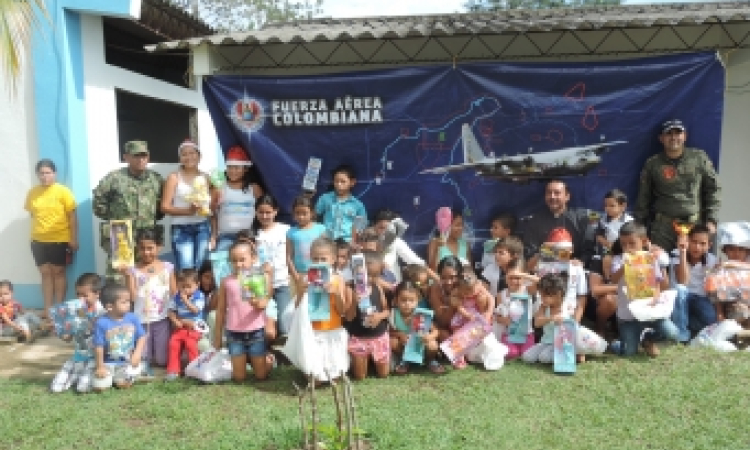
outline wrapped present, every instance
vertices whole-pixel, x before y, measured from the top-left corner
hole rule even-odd
[[[329,293],[325,290],[325,285],[331,282],[331,270],[330,266],[323,264],[314,264],[309,267],[307,274],[308,288],[308,310],[310,321],[326,321],[330,319],[331,312],[330,308]]]
[[[576,354],[575,345],[577,333],[577,325],[575,321],[571,319],[566,319],[560,324],[556,324],[554,328],[553,361],[553,369],[555,373],[564,374],[574,374],[576,371]]]
[[[131,220],[112,220],[109,222],[110,242],[110,252],[112,260],[112,267],[116,270],[123,268],[134,267],[134,241]]]
[[[476,315],[473,319],[464,325],[456,331],[440,345],[440,348],[447,358],[454,363],[466,354],[467,352],[481,343],[485,336],[491,332],[491,326],[482,316]]]
[[[715,302],[726,302],[741,301],[745,303],[750,303],[750,271],[742,268],[718,267],[708,273],[705,280],[705,289],[708,296]]]
[[[48,311],[54,326],[54,332],[58,337],[71,336],[91,331],[91,326],[92,317],[86,313],[87,309],[84,301],[80,299],[73,299],[51,307]]]
[[[424,352],[425,348],[422,340],[422,336],[429,333],[432,327],[433,315],[433,311],[429,309],[417,308],[414,313],[409,327],[410,330],[407,342],[403,352],[402,361],[411,362],[421,364],[424,360]]]
[[[636,299],[653,298],[656,291],[657,283],[655,269],[655,258],[652,253],[643,251],[632,253],[628,253],[624,254],[624,283],[627,289],[629,299]]]

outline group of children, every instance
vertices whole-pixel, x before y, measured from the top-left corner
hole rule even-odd
[[[687,236],[682,236],[672,257],[649,243],[645,227],[628,219],[626,197],[615,189],[604,198],[605,216],[597,227],[597,244],[601,251],[590,267],[564,257],[561,271],[544,271],[535,258],[525,262],[523,241],[514,235],[516,221],[512,214],[501,214],[490,224],[491,239],[484,245],[480,271],[473,267],[470,244],[463,238],[462,215],[455,213],[446,236],[437,236],[429,243],[427,262],[419,257],[392,230],[395,213],[380,211],[368,227],[364,205],[350,193],[357,180],[351,168],[343,165],[333,172],[333,191],[322,195],[315,204],[307,194],[295,199],[291,209],[296,226],[276,222],[279,206],[269,194],[260,195],[253,204],[254,234],[238,228],[213,234],[221,250],[227,250],[231,273],[216,284],[209,261],[199,268],[174,271],[172,264],[158,258],[162,243],[148,230],[137,235],[135,266],[121,271],[127,285],[105,285],[96,274],[83,274],[76,283],[76,294],[84,302],[80,314],[90,325],[62,338],[74,342],[75,353],[52,381],[52,392],[61,392],[75,385],[78,392],[130,386],[137,377],[147,375],[153,365],[166,367],[168,380],[180,377],[183,348],[189,362],[199,355],[199,342],[204,339],[215,349],[226,348],[231,361],[233,381],[245,380],[249,364],[256,379],[266,379],[276,362],[269,343],[301,331],[291,326],[297,313],[308,304],[309,269],[324,266],[331,270],[321,286],[328,303],[328,317],[310,322],[314,337],[313,348],[320,359],[314,374],[318,381],[327,381],[347,371],[357,380],[367,376],[370,360],[378,377],[409,372],[412,363],[401,358],[413,333],[412,324],[417,311],[430,310],[431,323],[416,336],[424,350],[424,365],[434,373],[445,373],[439,345],[477,317],[493,329],[489,336],[501,345],[505,359],[521,358],[527,362],[552,363],[553,327],[570,318],[579,324],[576,350],[580,363],[586,354],[603,353],[607,346],[603,338],[616,329],[620,338],[610,346],[621,355],[634,355],[641,345],[651,357],[659,354],[654,342],[665,339],[684,342],[702,328],[724,318],[737,317],[736,307],[713,306],[703,287],[706,274],[718,261],[709,253],[712,236],[704,225],[695,225]],[[636,321],[627,306],[632,299],[623,287],[623,255],[646,251],[654,254],[655,299],[674,284],[679,291],[672,316],[648,322]],[[11,283],[0,282],[0,322],[23,335],[28,334],[29,322],[13,301]],[[531,297],[532,326],[520,341],[513,328],[517,295]],[[562,254],[572,254],[572,239],[564,228],[552,230],[549,239]],[[727,245],[722,248],[729,260],[744,264],[750,251],[742,245]],[[469,353],[450,362],[458,369],[477,359]],[[364,274],[349,267],[354,254],[364,259]],[[593,320],[597,334],[579,325],[586,315]],[[227,171],[231,182],[237,183],[238,171]]]

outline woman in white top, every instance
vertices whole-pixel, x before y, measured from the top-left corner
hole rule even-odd
[[[190,140],[186,140],[178,147],[180,166],[177,172],[170,174],[166,180],[162,197],[161,210],[165,215],[171,216],[171,238],[177,271],[190,268],[198,270],[207,256],[210,234],[209,216],[210,212],[210,185],[208,176],[200,171],[198,167],[200,160],[200,151],[198,146]]]
[[[426,267],[430,278],[436,281],[440,280],[439,276],[427,266],[424,260],[414,253],[405,241],[397,236],[393,241],[383,249],[383,260],[386,271],[391,272],[395,280],[394,285],[399,284],[402,280],[403,276],[398,262],[400,258],[405,264],[410,265],[414,264]],[[387,209],[379,211],[375,216],[373,227],[381,240],[383,239],[390,223],[398,217],[393,211]]]
[[[226,152],[226,184],[221,188],[215,190],[212,201],[215,206],[215,213],[212,217],[212,231],[209,247],[217,251],[228,250],[237,237],[238,232],[250,229],[255,218],[256,199],[263,194],[263,190],[254,180],[254,176],[250,169],[252,163],[244,149],[239,146],[233,146]]]

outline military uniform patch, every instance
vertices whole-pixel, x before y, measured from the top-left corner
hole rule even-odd
[[[676,169],[674,166],[670,165],[666,165],[662,166],[662,175],[666,180],[670,180],[674,179],[677,173]]]

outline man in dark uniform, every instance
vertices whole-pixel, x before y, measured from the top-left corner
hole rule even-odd
[[[677,236],[673,226],[675,222],[689,224],[701,222],[706,223],[712,233],[715,233],[716,219],[720,203],[720,188],[713,164],[704,151],[696,148],[685,147],[686,129],[681,120],[669,120],[663,124],[659,140],[663,145],[664,151],[650,157],[646,162],[641,173],[639,191],[634,213],[635,218],[642,223],[649,224],[651,241],[668,252],[675,248]]]
[[[590,223],[589,211],[585,209],[569,209],[570,193],[565,182],[558,179],[553,179],[547,182],[545,189],[545,200],[546,206],[541,208],[536,212],[522,221],[519,228],[525,247],[524,252],[530,268],[536,267],[537,257],[541,246],[547,239],[551,231],[556,228],[565,228],[570,234],[573,241],[573,257],[587,265],[595,250],[594,230]]]

